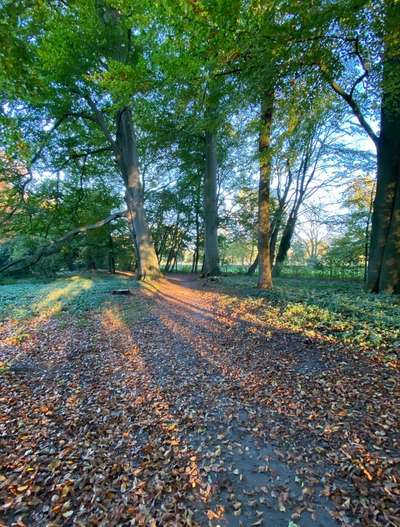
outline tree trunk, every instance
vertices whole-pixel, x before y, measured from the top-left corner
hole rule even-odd
[[[273,265],[275,256],[276,246],[280,229],[281,228],[284,211],[284,207],[281,205],[279,205],[278,209],[277,209],[272,222],[271,228],[270,247],[270,251],[271,265]]]
[[[178,242],[179,226],[179,214],[177,218],[177,219],[171,239],[171,244],[166,263],[164,270],[165,272],[169,272],[172,270],[174,258],[174,255],[176,251],[176,247]]]
[[[200,246],[200,232],[199,219],[199,215],[198,210],[196,210],[195,219],[196,234],[195,245],[195,249],[193,253],[192,267],[191,272],[193,273],[197,273],[198,267],[199,252]]]
[[[270,251],[270,187],[271,165],[270,139],[273,114],[273,93],[268,93],[262,102],[261,107],[261,128],[259,142],[260,164],[258,207],[258,246],[259,268],[258,287],[261,289],[272,289],[272,281]]]
[[[247,275],[253,275],[258,267],[259,263],[259,257],[258,252],[253,262],[249,267],[247,271]]]
[[[165,229],[161,237],[158,248],[156,248],[156,251],[159,264],[160,264],[161,261],[163,256],[166,243],[168,236],[168,231]]]
[[[377,187],[372,218],[372,227],[369,258],[367,286],[368,290],[372,292],[400,293],[400,139],[400,132],[399,121],[390,125],[382,124],[381,135],[378,148],[378,166]],[[388,137],[388,133],[396,132],[398,137]]]
[[[217,164],[216,137],[214,133],[207,131],[205,135],[206,163],[204,179],[204,248],[205,252],[204,273],[207,276],[220,274],[218,246],[217,229],[218,224],[217,205]]]
[[[133,235],[137,258],[137,279],[156,278],[160,277],[160,271],[157,257],[145,217],[143,192],[138,163],[138,157],[136,139],[133,124],[131,110],[126,107],[118,112],[117,117],[117,127],[116,142],[118,150],[118,162],[125,185],[125,198],[128,209],[128,217]]]
[[[290,248],[297,220],[297,211],[291,214],[287,222],[283,231],[279,246],[275,264],[274,269],[274,275],[279,276],[281,272],[283,264],[287,257],[288,252]]]
[[[114,248],[113,239],[110,231],[109,234],[109,242],[108,247],[109,245],[108,258],[108,269],[111,274],[115,274],[116,269],[115,268],[115,263]]]
[[[351,94],[347,94],[335,83],[330,81],[331,86],[349,104],[360,123],[373,141],[377,148],[377,177],[376,192],[373,209],[371,235],[368,264],[367,283],[367,290],[373,292],[400,293],[400,109],[400,93],[398,80],[400,76],[400,50],[396,36],[400,20],[400,14],[397,4],[394,0],[386,0],[384,4],[385,10],[385,32],[383,42],[383,72],[380,135],[378,139],[362,115],[357,105],[352,98]]]
[[[389,0],[386,3],[386,37],[384,56],[383,91],[381,114],[381,130],[379,139],[377,143],[377,180],[376,193],[372,218],[372,224],[367,283],[367,289],[372,292],[400,293],[400,109],[400,93],[398,80],[400,76],[400,52],[397,41],[392,37],[396,33],[400,18],[398,8],[393,1]]]

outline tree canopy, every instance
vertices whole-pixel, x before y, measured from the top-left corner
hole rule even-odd
[[[6,272],[17,271],[23,254],[28,265],[34,265],[33,255],[46,244],[62,252],[48,259],[48,270],[84,265],[135,268],[139,278],[158,277],[162,268],[169,272],[183,262],[206,275],[216,275],[230,263],[258,267],[260,288],[271,288],[273,274],[279,274],[293,251],[312,208],[320,204],[326,233],[332,221],[332,207],[350,223],[336,238],[326,235],[325,246],[336,250],[344,232],[352,232],[355,211],[346,197],[357,184],[370,198],[363,238],[358,243],[365,249],[356,261],[362,268],[368,260],[367,286],[372,292],[400,293],[399,58],[400,41],[399,4],[397,0],[341,0],[336,2],[258,1],[160,1],[109,0],[29,2],[4,2],[0,3],[0,95],[0,127],[1,265]],[[112,215],[117,215],[97,231],[81,229],[81,236],[56,242],[72,230],[97,223]],[[375,170],[376,182],[371,191],[370,179]]]

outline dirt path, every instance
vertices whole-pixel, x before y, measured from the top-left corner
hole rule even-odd
[[[0,495],[3,501],[0,517],[6,526],[111,525],[177,526],[181,525],[262,526],[287,526],[374,525],[352,513],[351,501],[344,507],[348,489],[330,465],[329,418],[324,429],[314,433],[309,422],[324,397],[335,399],[336,394],[326,394],[317,383],[333,370],[333,363],[314,342],[306,351],[301,336],[282,332],[277,333],[221,309],[219,292],[206,289],[198,278],[178,275],[104,307],[101,312],[76,319],[67,315],[26,324],[31,337],[22,343],[5,345],[2,352],[13,366],[2,378],[1,462]],[[292,382],[312,401],[302,406],[293,390]]]
[[[188,415],[193,422],[193,430],[184,436],[189,448],[198,453],[200,473],[207,474],[207,480],[213,488],[208,504],[196,504],[198,511],[195,515],[200,524],[206,524],[205,518],[199,513],[203,510],[224,511],[217,523],[221,525],[270,525],[287,527],[293,516],[298,525],[337,525],[329,514],[330,505],[326,498],[304,494],[304,480],[284,461],[286,456],[275,447],[268,437],[268,421],[256,398],[240,392],[244,376],[253,377],[256,373],[242,370],[241,359],[261,337],[253,328],[244,327],[219,309],[218,292],[204,291],[204,284],[197,279],[183,274],[165,281],[156,295],[152,311],[158,332],[151,326],[139,331],[143,339],[142,351],[155,383],[165,391],[172,412],[184,420]],[[306,468],[302,465],[298,465],[299,474]],[[313,474],[315,480],[319,480],[319,475]]]

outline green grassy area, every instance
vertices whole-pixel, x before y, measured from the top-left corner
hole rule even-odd
[[[400,348],[400,298],[386,295],[374,295],[365,293],[360,283],[345,281],[328,281],[313,279],[279,278],[274,281],[274,289],[270,291],[260,291],[256,289],[256,278],[242,275],[231,275],[224,278],[213,286],[223,291],[225,304],[238,307],[247,313],[253,314],[268,324],[301,332],[309,336],[315,336],[318,332],[349,344],[370,349],[385,350],[389,362]],[[119,297],[114,297],[110,294],[113,289],[139,287],[132,278],[120,275],[82,274],[49,281],[26,279],[0,285],[0,320],[11,319],[25,319],[41,314],[58,315],[66,312],[77,315],[87,312],[99,311],[114,304],[118,304],[124,317],[138,316],[139,312],[143,311],[143,306],[136,306],[134,297],[130,297],[129,306]]]
[[[110,300],[110,294],[113,289],[137,287],[137,283],[130,277],[119,275],[103,275],[99,274],[89,275],[82,274],[45,281],[32,279],[23,279],[0,285],[0,320],[11,319],[23,319],[49,313],[53,315],[67,311],[76,314],[98,310],[106,300]]]
[[[240,306],[248,312],[253,313],[262,320],[273,325],[277,324],[296,331],[300,331],[312,336],[317,332],[337,338],[345,343],[371,349],[382,349],[388,351],[387,360],[392,360],[395,352],[400,350],[400,298],[387,295],[375,295],[364,292],[360,283],[352,282],[328,281],[308,279],[282,278],[274,280],[274,289],[270,291],[260,291],[256,289],[256,279],[245,276],[223,277],[222,288],[226,294],[225,301],[229,304]]]
[[[281,271],[281,277],[300,278],[330,280],[341,280],[362,281],[364,274],[364,267],[360,266],[352,266],[354,267],[345,266],[341,267],[335,266],[330,267],[325,265],[319,268],[306,265],[291,265],[285,264]],[[221,264],[221,272],[225,275],[247,275],[249,265],[231,264]],[[183,273],[187,273],[191,272],[192,265],[188,263],[183,263],[179,262],[173,272]],[[255,275],[258,274],[256,270]]]

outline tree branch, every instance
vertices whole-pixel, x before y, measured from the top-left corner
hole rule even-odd
[[[348,93],[334,80],[327,74],[326,69],[320,64],[318,64],[319,67],[323,76],[328,83],[335,92],[337,94],[349,105],[360,124],[370,138],[374,143],[376,147],[378,147],[379,141],[379,136],[373,131],[371,127],[362,114],[361,110],[358,104],[353,97],[353,92],[356,84],[350,93]],[[363,76],[356,79],[356,83],[361,81],[366,75],[364,72]]]
[[[91,109],[93,113],[93,119],[99,126],[113,150],[114,153],[118,158],[119,152],[116,141],[113,138],[110,132],[103,114],[98,108],[94,101],[87,95],[84,95],[84,97]]]
[[[116,219],[127,215],[127,210],[114,213],[102,220],[95,223],[73,229],[54,241],[47,245],[44,245],[38,248],[33,254],[27,255],[0,268],[0,274],[12,268],[15,270],[23,270],[38,262],[42,257],[51,255],[59,251],[64,244],[69,242],[78,235],[88,231],[97,229],[107,224]]]

